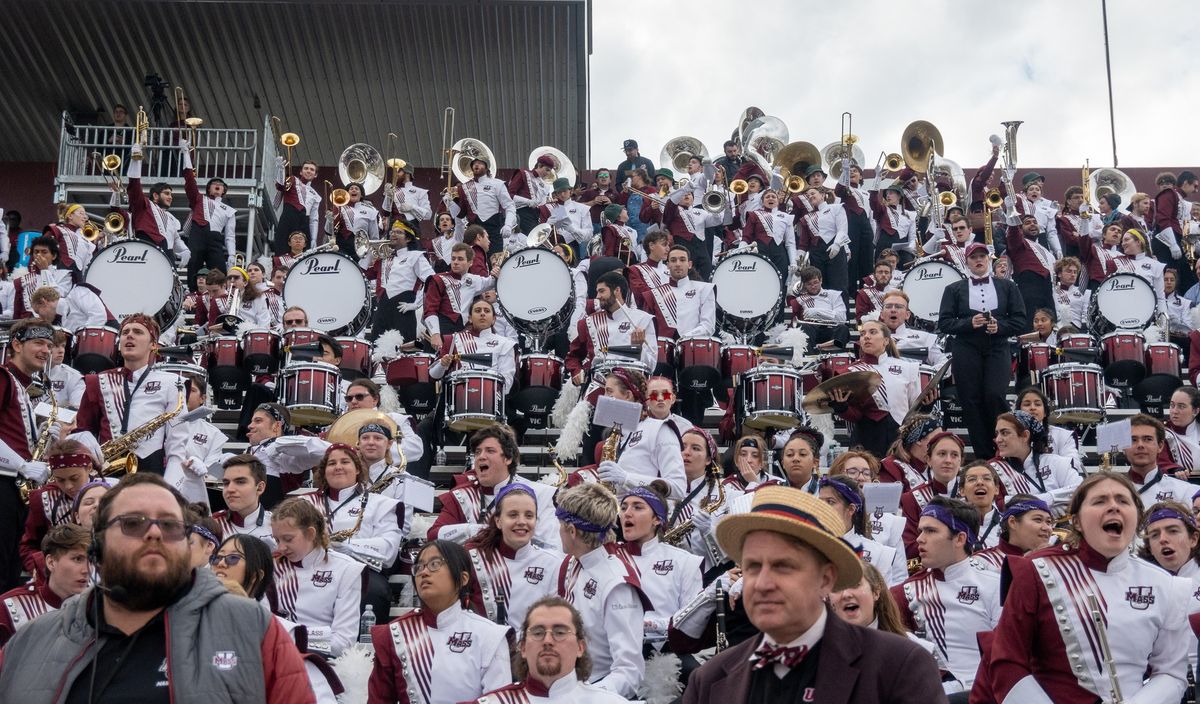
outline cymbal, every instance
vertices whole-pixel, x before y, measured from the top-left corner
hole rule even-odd
[[[922,401],[931,390],[940,389],[941,382],[950,371],[951,361],[947,359],[934,375],[930,379],[922,389],[917,399],[910,408],[906,416],[910,415],[917,411],[922,405]]]
[[[841,374],[823,382],[806,394],[802,402],[802,406],[805,411],[812,414],[832,413],[832,405],[830,397],[832,391],[839,389],[846,389],[852,394],[846,402],[851,405],[861,403],[871,396],[882,382],[882,377],[878,372],[871,370],[860,370]]]

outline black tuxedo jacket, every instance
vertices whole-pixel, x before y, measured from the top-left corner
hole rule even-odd
[[[971,309],[969,298],[971,283],[970,278],[953,283],[944,290],[940,306],[938,328],[939,333],[952,336],[960,343],[965,343],[985,351],[997,343],[1005,343],[1007,339],[1027,331],[1026,308],[1018,286],[1010,280],[993,277],[997,295],[997,308],[991,313],[998,320],[998,331],[994,334],[988,334],[985,328],[974,328],[970,320],[981,311]]]

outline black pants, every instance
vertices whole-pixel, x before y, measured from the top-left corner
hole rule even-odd
[[[285,498],[285,494],[280,477],[268,474],[267,478],[265,491],[260,498],[260,503],[268,510],[272,509]]]
[[[392,297],[383,299],[376,310],[374,324],[370,335],[368,339],[373,342],[379,335],[391,330],[399,330],[406,341],[414,340],[416,336],[417,311],[402,313],[397,309],[400,302],[411,303],[415,301],[416,291],[407,291]]]
[[[1020,288],[1026,311],[1026,329],[1032,329],[1032,322],[1034,315],[1039,308],[1045,308],[1052,312],[1056,311],[1055,302],[1049,279],[1031,271],[1022,271],[1013,273],[1013,280]]]
[[[854,423],[850,439],[851,446],[860,445],[877,457],[885,457],[889,448],[896,438],[900,427],[890,414],[877,421],[864,419]]]
[[[963,410],[963,422],[967,429],[976,458],[991,458],[995,453],[993,438],[996,417],[1008,411],[1006,394],[1011,381],[1011,358],[1009,346],[1006,340],[996,338],[986,351],[966,343],[951,343],[952,371],[959,401]]]
[[[308,243],[310,233],[309,220],[306,211],[302,209],[299,210],[285,203],[281,210],[279,220],[276,225],[274,233],[273,248],[275,255],[284,255],[290,251],[289,240],[291,234],[298,231],[304,234],[306,243],[310,246],[316,243]]]
[[[165,471],[165,451],[161,449],[146,457],[137,457],[137,471],[140,473],[149,473],[163,476]]]
[[[485,220],[477,220],[475,224],[479,224],[488,232],[489,238],[489,246],[488,253],[489,257],[494,254],[504,249],[504,238],[501,232],[505,222],[505,216],[504,212],[500,212]],[[488,268],[490,271],[490,264]]]
[[[201,225],[193,221],[189,229],[188,242],[190,257],[187,269],[187,283],[190,291],[196,291],[196,280],[199,269],[203,267],[212,270],[225,270],[227,255],[222,233],[214,232],[206,225]]]
[[[876,244],[874,258],[878,259],[881,253],[886,249],[893,249],[899,240],[898,238],[880,230]],[[906,250],[896,250],[899,260],[899,265],[904,266],[915,259],[915,254]]]
[[[689,240],[680,240],[676,242],[683,245],[688,249],[694,269],[701,273],[703,280],[707,281],[711,272],[711,251],[706,243],[706,240],[702,240],[696,236]],[[701,264],[708,264],[702,272],[701,270]]]
[[[520,231],[527,235],[540,223],[540,212],[538,208],[528,207],[523,207],[516,210]]]
[[[810,252],[810,264],[822,272],[823,288],[844,292],[848,290],[848,259],[844,248],[839,250],[837,254],[831,258],[828,253],[829,244],[817,240]]]
[[[390,620],[391,594],[388,580],[381,572],[369,567],[365,567],[362,572],[363,586],[363,594],[360,606],[360,613],[365,611],[367,605],[371,606],[375,615],[377,623],[384,623]]]
[[[843,323],[835,326],[821,326],[804,324],[800,326],[807,336],[809,350],[822,343],[833,341],[840,349],[846,349],[849,345],[850,335],[848,325]]]
[[[873,274],[875,257],[874,252],[874,233],[869,219],[865,213],[847,213],[848,219],[848,231],[851,241],[850,248],[850,258],[848,264],[849,292],[857,292],[864,278]]]
[[[18,546],[23,530],[27,509],[21,501],[15,477],[0,477],[0,589],[8,590],[21,585],[20,576],[22,569]]]

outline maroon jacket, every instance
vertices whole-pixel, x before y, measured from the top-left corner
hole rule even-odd
[[[22,565],[37,580],[46,576],[44,555],[41,548],[42,540],[52,527],[66,521],[70,514],[74,500],[54,484],[48,484],[31,492],[29,496],[29,510],[19,548]]]
[[[152,206],[148,196],[144,192],[140,178],[130,178],[127,191],[132,219],[133,232],[142,235],[160,247],[166,247],[166,241],[159,229],[158,224],[154,216]]]
[[[1154,202],[1153,217],[1154,233],[1145,233],[1149,238],[1167,228],[1173,228],[1176,241],[1182,232],[1182,225],[1178,217],[1179,213],[1180,193],[1175,187],[1168,187],[1159,192],[1155,197]]]

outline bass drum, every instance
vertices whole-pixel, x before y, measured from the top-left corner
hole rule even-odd
[[[1088,318],[1092,334],[1102,336],[1115,330],[1133,330],[1142,331],[1154,321],[1158,313],[1158,298],[1153,286],[1149,281],[1136,273],[1121,272],[1112,275],[1101,282],[1089,301]]]
[[[762,255],[751,252],[741,252],[722,259],[713,270],[711,281],[715,286],[716,309],[718,326],[723,330],[732,334],[752,335],[765,330],[774,322],[783,304],[783,291],[779,273],[769,259]]]
[[[909,306],[914,318],[913,323],[927,329],[935,328],[938,320],[943,292],[951,284],[965,279],[964,275],[952,265],[940,260],[929,260],[917,264],[909,270],[903,279],[900,288],[909,296]]]
[[[283,297],[289,306],[298,306],[306,312],[311,327],[334,337],[359,335],[370,319],[373,299],[368,281],[356,262],[341,253],[333,252],[315,252],[300,257],[290,269],[283,285]]]
[[[563,328],[569,322],[575,303],[575,295],[570,268],[556,253],[540,247],[532,247],[516,251],[506,258],[500,268],[496,284],[497,295],[503,314],[520,333],[533,336],[548,336]]]
[[[179,278],[171,261],[163,251],[151,243],[134,239],[127,239],[110,244],[97,252],[84,275],[85,282],[99,290],[101,300],[118,320],[140,313],[150,316],[163,331],[175,324],[180,315],[186,290]]]

